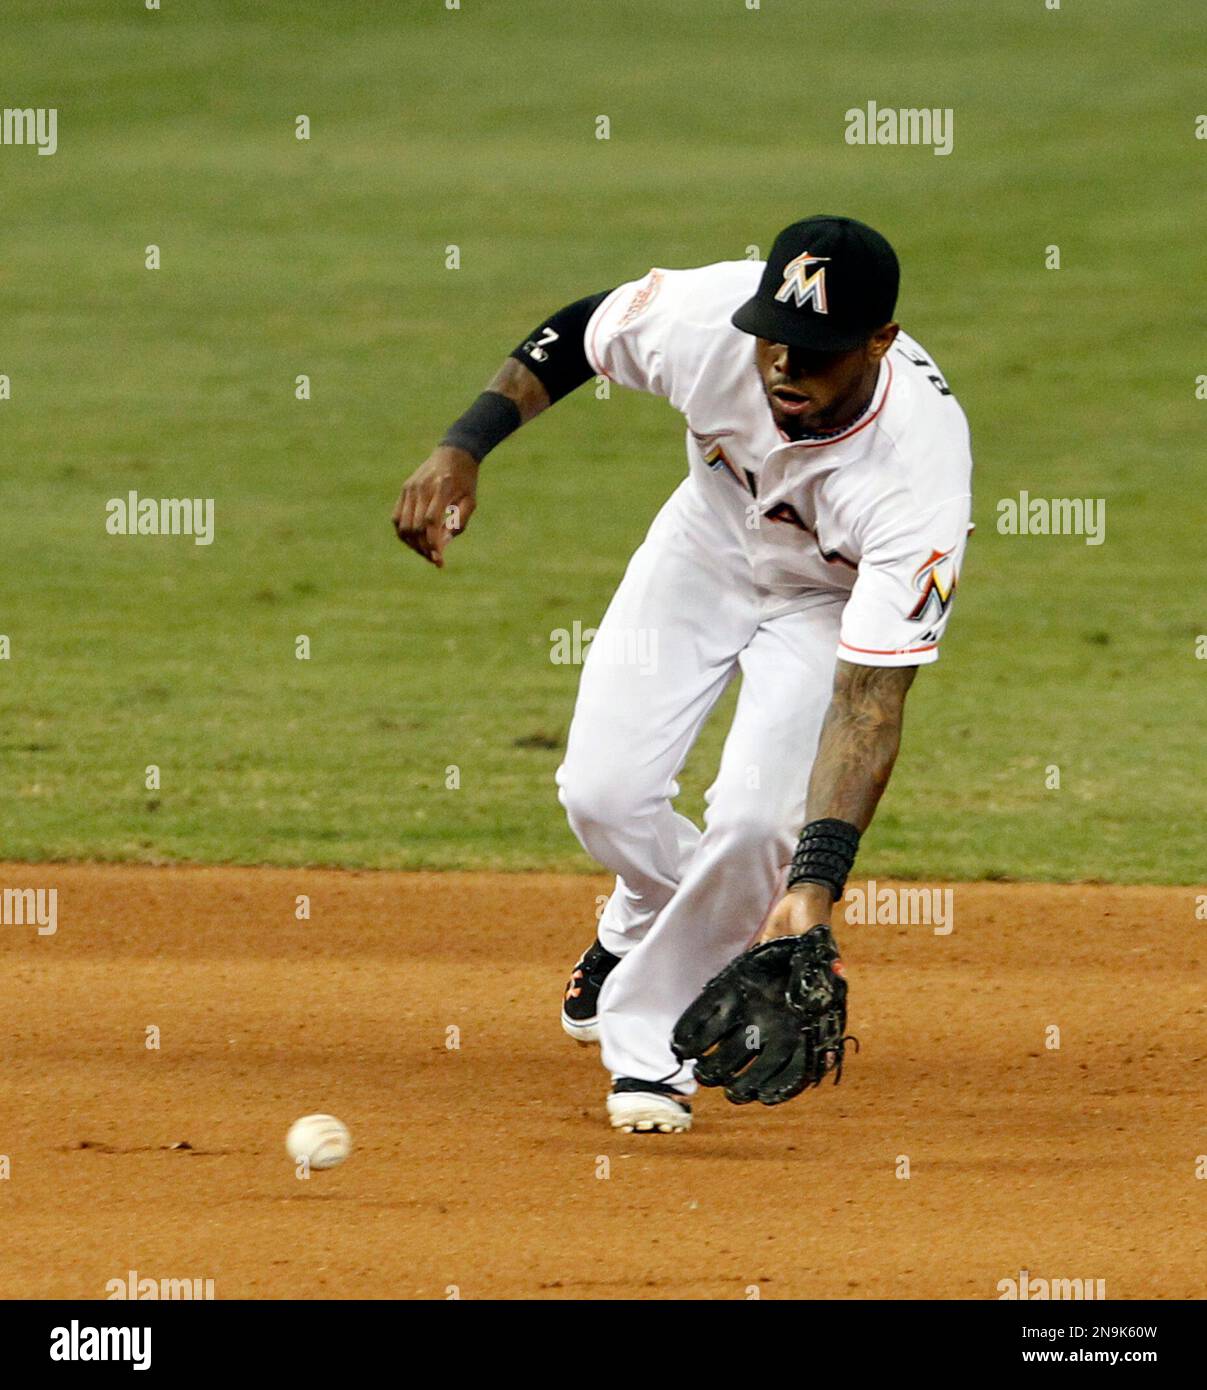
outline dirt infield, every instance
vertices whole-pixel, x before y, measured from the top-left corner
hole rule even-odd
[[[0,1186],[0,1297],[102,1297],[113,1278],[213,1279],[216,1297],[435,1297],[634,1298],[998,1297],[998,1281],[1018,1277],[1105,1280],[1107,1297],[1203,1297],[1205,1181],[1196,1181],[1196,1156],[1206,1151],[1204,1001],[1194,889],[956,885],[954,931],[939,937],[929,927],[845,926],[838,930],[852,983],[851,1027],[864,1042],[842,1081],[774,1111],[733,1108],[714,1092],[697,1098],[697,1128],[688,1136],[622,1136],[605,1127],[598,1055],[562,1037],[556,1014],[566,968],[590,935],[599,878],[0,865],[0,886],[58,889],[58,932],[0,926],[5,1002],[0,1037],[0,1150],[12,1167]],[[321,1109],[343,1118],[358,1148],[344,1167],[299,1182],[282,1144],[294,1117]],[[296,895],[310,895],[312,920],[295,919]]]

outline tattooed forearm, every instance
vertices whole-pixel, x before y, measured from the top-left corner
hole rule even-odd
[[[916,673],[916,667],[883,668],[856,665],[839,660],[833,695],[823,726],[808,792],[807,819],[834,818],[849,822],[862,831],[868,827],[891,773],[899,748],[905,698]]]
[[[551,402],[547,391],[541,380],[519,360],[509,356],[485,389],[505,395],[515,403],[520,413],[521,423],[526,423],[547,408]]]

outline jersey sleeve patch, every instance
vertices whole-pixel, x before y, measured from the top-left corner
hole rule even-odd
[[[913,586],[920,596],[909,616],[909,621],[934,624],[944,617],[955,593],[958,578],[953,548],[942,552],[935,550],[914,574]]]
[[[663,272],[654,268],[644,281],[639,285],[630,300],[617,326],[617,332],[622,330],[647,309],[657,295],[663,283]]]
[[[619,286],[595,311],[586,331],[586,353],[588,360],[599,373],[625,387],[666,396],[664,358],[667,341],[673,326],[673,314],[664,313],[665,303],[659,299],[667,273],[653,268],[644,278]]]
[[[939,644],[947,625],[958,584],[968,530],[968,499],[962,499],[933,516],[923,535],[929,534],[930,544],[898,544],[864,557],[850,599],[844,608],[838,655],[856,664],[890,666],[924,664],[937,660]]]

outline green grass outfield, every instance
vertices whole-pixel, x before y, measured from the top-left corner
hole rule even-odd
[[[552,786],[578,670],[550,663],[550,631],[597,620],[633,546],[684,469],[680,419],[662,402],[619,391],[601,402],[585,388],[501,449],[484,467],[480,513],[439,574],[399,547],[387,519],[401,482],[525,332],[551,308],[647,270],[743,256],[788,221],[818,210],[863,216],[891,236],[906,268],[899,318],[937,356],[971,418],[976,452],[976,534],[943,657],[911,695],[905,751],[861,862],[874,874],[1191,882],[1203,878],[1203,707],[1207,693],[1204,496],[1202,237],[1207,150],[1194,121],[1207,108],[1196,7],[1109,0],[1046,11],[1041,0],[761,0],[510,0],[236,3],[207,4],[8,0],[0,52],[0,105],[58,108],[58,154],[1,145],[0,366],[12,395],[0,403],[0,630],[12,643],[0,670],[0,856],[502,868],[589,867],[565,826]],[[844,111],[867,103],[955,108],[955,153],[846,145]],[[106,535],[105,501],[128,493],[215,498],[216,543]],[[998,535],[996,502],[1023,489],[1037,496],[1106,498],[1107,541]],[[695,809],[717,758],[724,717],[708,730],[684,777],[686,808]],[[309,403],[293,398],[299,372],[313,379]],[[296,635],[311,637],[312,660],[294,659]],[[143,788],[149,763],[162,768],[161,791]],[[312,120],[310,142],[293,138],[299,112]],[[162,269],[143,268],[150,243],[162,248]],[[1048,245],[1060,245],[1061,270],[1043,268]],[[461,269],[445,270],[446,245],[460,246]]]

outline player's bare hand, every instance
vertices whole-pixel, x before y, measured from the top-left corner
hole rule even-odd
[[[831,915],[831,896],[829,890],[817,884],[805,883],[786,893],[781,899],[767,919],[760,939],[763,943],[780,937],[804,935],[817,925],[830,923]]]
[[[405,483],[392,517],[397,536],[404,543],[438,567],[444,567],[443,552],[449,541],[465,529],[476,506],[476,488],[480,465],[470,454],[456,447],[440,445]]]

